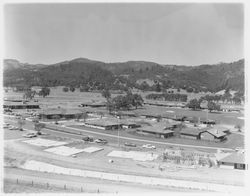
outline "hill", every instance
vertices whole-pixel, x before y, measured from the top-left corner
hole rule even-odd
[[[186,89],[190,91],[207,91],[216,92],[225,89],[229,89],[239,91],[244,91],[244,59],[229,63],[223,63],[212,65],[188,66],[166,65],[161,65],[153,62],[139,61],[132,61],[116,63],[106,63],[85,58],[78,58],[68,61],[66,61],[50,65],[39,64],[35,65],[23,63],[13,59],[8,59],[4,60],[4,86],[28,85],[29,86],[54,86],[63,85],[67,86],[71,85],[77,87],[81,86],[99,90],[105,87],[113,89],[123,89],[129,87],[133,87],[145,90],[154,90],[156,87],[161,90],[167,89],[172,87],[177,88]],[[141,81],[146,78],[150,81],[154,81],[154,85],[147,85],[147,82],[141,83],[136,81]]]

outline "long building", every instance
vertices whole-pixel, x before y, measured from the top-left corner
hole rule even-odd
[[[3,105],[3,108],[14,109],[40,109],[40,108],[39,104],[35,103],[25,102],[19,102],[5,101]]]

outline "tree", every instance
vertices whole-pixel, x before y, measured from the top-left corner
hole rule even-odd
[[[36,122],[34,125],[34,129],[36,130],[38,135],[41,135],[41,131],[44,127],[45,129],[45,124],[43,123]]]
[[[133,94],[132,97],[132,105],[137,109],[138,106],[142,106],[144,101],[142,97],[140,96],[142,95],[137,94]]]
[[[200,102],[196,99],[192,99],[192,101],[191,99],[187,105],[188,107],[193,109],[194,110],[200,109]]]
[[[43,98],[49,95],[50,93],[50,88],[47,87],[43,87],[39,92],[39,94],[38,95],[43,97]]]
[[[218,105],[213,102],[209,101],[207,105],[208,109],[210,112],[214,110],[215,110],[219,111],[220,109],[220,105]]]
[[[76,89],[72,86],[70,86],[69,90],[72,92],[76,91],[74,90]]]
[[[108,100],[111,98],[111,94],[109,90],[106,88],[102,91],[102,96]]]
[[[155,91],[157,92],[161,92],[161,86],[159,82],[158,82],[155,87]]]
[[[114,112],[115,107],[112,101],[110,100],[109,100],[106,105],[106,107],[109,112],[110,115],[113,110]]]
[[[29,89],[26,91],[25,92],[23,96],[24,99],[31,99],[29,100],[33,99],[36,93],[36,91],[33,91]]]
[[[17,123],[18,123],[19,130],[22,131],[23,131],[23,125],[25,125],[25,120],[22,118],[20,118]]]
[[[63,87],[63,92],[68,92],[69,90],[69,88],[67,87]]]

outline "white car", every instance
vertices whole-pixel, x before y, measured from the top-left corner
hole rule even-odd
[[[24,134],[23,137],[28,138],[38,137],[37,136],[37,134],[35,133],[26,133],[28,134]]]
[[[145,144],[141,147],[145,148],[150,149],[156,149],[156,147],[150,144]]]

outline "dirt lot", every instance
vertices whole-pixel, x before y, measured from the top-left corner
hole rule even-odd
[[[175,170],[170,168],[163,171],[159,170],[159,165],[164,164],[159,161],[152,162],[148,162],[134,161],[130,159],[118,158],[111,158],[115,161],[113,163],[109,163],[110,157],[105,155],[115,149],[114,147],[106,146],[105,145],[104,150],[91,154],[83,152],[78,154],[76,158],[70,157],[66,157],[42,151],[45,148],[33,146],[20,141],[7,140],[9,141],[5,141],[5,164],[8,165],[23,164],[27,160],[34,160],[41,161],[53,164],[60,166],[79,169],[86,169],[118,173],[142,175],[160,177],[160,176],[165,177],[176,179],[191,179],[194,181],[214,182],[221,183],[235,184],[239,184],[239,185],[243,183],[242,179],[245,172],[233,170],[204,168],[195,169],[191,169],[179,168]],[[93,145],[87,144],[86,145],[82,145],[82,147],[87,147]]]

